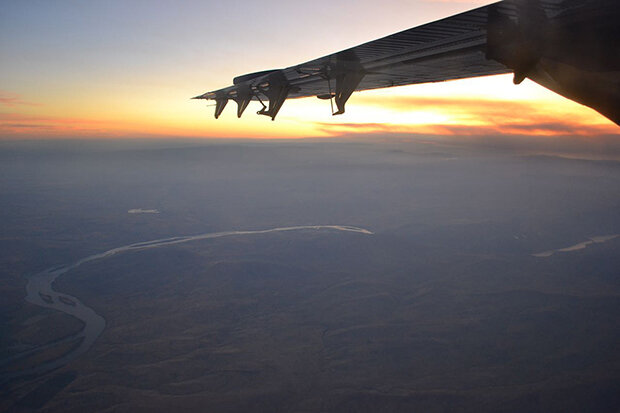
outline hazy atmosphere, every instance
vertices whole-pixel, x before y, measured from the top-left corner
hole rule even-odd
[[[398,142],[334,142],[74,141],[3,143],[1,154],[2,218],[2,332],[3,409],[22,411],[253,411],[567,411],[612,411],[619,401],[618,344],[620,216],[619,163],[519,154],[515,151],[402,139]],[[25,284],[98,253],[134,245],[111,256],[91,259],[55,280],[52,291],[40,290],[34,298],[51,309],[23,302]],[[180,237],[231,231],[252,231],[301,226],[296,230],[185,240]],[[19,372],[56,360],[64,354],[68,363],[46,375],[22,376]],[[95,331],[101,317],[106,326],[94,340],[80,332],[85,324]],[[80,321],[66,314],[83,306],[95,311]],[[366,232],[313,227],[318,225],[356,227]],[[28,353],[58,339],[60,344]]]
[[[214,103],[189,98],[232,84],[233,76],[299,63],[489,3],[465,0],[328,2],[91,1],[10,1],[0,9],[0,413],[138,412],[505,412],[618,412],[620,402],[620,129],[608,119],[527,79],[516,87],[512,73],[354,93],[343,115],[331,116],[330,98],[288,99],[276,120],[254,114],[260,105],[254,100],[241,120],[236,118],[233,102],[216,121]]]

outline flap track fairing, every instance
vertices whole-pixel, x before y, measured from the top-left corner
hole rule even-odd
[[[235,96],[232,98],[237,104],[237,117],[240,118],[252,99],[253,93],[249,85],[245,84],[239,86],[235,92]]]
[[[263,108],[257,112],[257,114],[271,117],[272,121],[273,121],[278,113],[292,88],[282,71],[277,71],[272,73],[267,77],[266,82],[259,85],[259,90],[269,99],[268,110],[263,104]]]
[[[329,94],[318,95],[318,99],[330,99],[334,98],[336,104],[337,110],[335,113],[332,105],[332,115],[337,115],[345,113],[345,105],[352,94],[357,88],[364,77],[366,72],[355,53],[348,51],[337,54],[335,65],[329,63],[322,71],[321,76],[327,80],[329,88]],[[331,79],[335,79],[336,83],[335,88],[335,94],[331,90]]]
[[[216,101],[215,112],[215,119],[218,119],[221,114],[223,111],[229,100],[227,96],[216,96],[215,101]]]

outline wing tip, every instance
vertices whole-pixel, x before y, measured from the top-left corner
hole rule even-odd
[[[211,98],[208,96],[212,93],[208,92],[191,98],[189,99],[207,99]]]

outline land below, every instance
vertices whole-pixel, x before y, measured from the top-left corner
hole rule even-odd
[[[57,278],[53,289],[77,298],[106,319],[106,328],[87,353],[52,373],[6,381],[2,383],[0,410],[20,412],[167,412],[171,411],[394,412],[615,412],[620,404],[620,319],[620,238],[609,237],[620,232],[620,163],[494,154],[472,154],[455,148],[421,144],[329,144],[269,143],[156,148],[14,149],[0,153],[5,227],[0,244],[2,302],[0,348],[3,374],[60,357],[77,343],[62,340],[84,327],[72,317],[24,302],[25,276],[127,244],[217,231],[254,230],[297,225],[352,225],[370,229],[374,234],[310,230],[225,237],[125,252],[84,264]],[[603,235],[606,242],[591,242],[584,248],[566,248]],[[18,356],[41,345],[47,348],[26,357]],[[158,214],[127,213],[136,209],[157,210]],[[533,256],[541,251],[557,251],[548,256]]]

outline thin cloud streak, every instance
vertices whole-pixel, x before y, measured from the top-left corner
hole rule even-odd
[[[41,104],[33,102],[26,101],[22,99],[19,95],[10,93],[5,91],[0,91],[0,105],[12,108],[22,106],[42,106]]]
[[[43,137],[56,138],[60,136],[67,137],[75,136],[86,137],[106,137],[104,136],[116,137],[123,136],[118,131],[129,126],[118,122],[112,122],[105,120],[98,120],[82,118],[57,118],[42,116],[37,116],[6,112],[0,114],[0,138]]]
[[[336,135],[358,131],[366,133],[371,132],[402,132],[457,135],[455,134],[472,135],[519,134],[544,135],[575,135],[594,136],[604,134],[618,134],[618,126],[593,111],[572,103],[565,106],[562,101],[554,106],[546,102],[540,102],[459,97],[397,96],[388,98],[376,96],[360,96],[357,103],[362,106],[369,106],[388,111],[402,113],[411,113],[412,120],[418,113],[441,114],[448,118],[446,122],[424,122],[417,124],[395,123],[380,124],[375,122],[367,123],[320,123],[316,125],[322,132]]]
[[[419,125],[384,124],[376,123],[315,123],[317,129],[323,133],[330,134],[335,137],[355,133],[363,134],[400,133],[423,134],[427,135],[476,136],[519,135],[530,135],[539,137],[558,136],[575,136],[594,137],[604,135],[613,135],[620,136],[613,133],[615,128],[610,128],[606,125],[585,125],[556,122],[541,122],[543,123],[521,124],[475,125],[437,124]]]
[[[470,98],[464,97],[441,97],[437,98],[424,96],[395,96],[388,99],[375,96],[359,96],[358,101],[363,105],[375,106],[396,111],[440,111],[454,116],[459,115],[474,119],[498,122],[503,121],[529,121],[533,118],[545,117],[550,118],[557,117],[560,110],[563,119],[566,115],[564,111],[573,108],[579,108],[580,121],[586,120],[590,123],[607,124],[614,126],[612,122],[590,109],[582,110],[586,107],[576,106],[569,102],[571,108],[559,107],[550,107],[547,102],[492,99],[488,99],[477,97]]]

